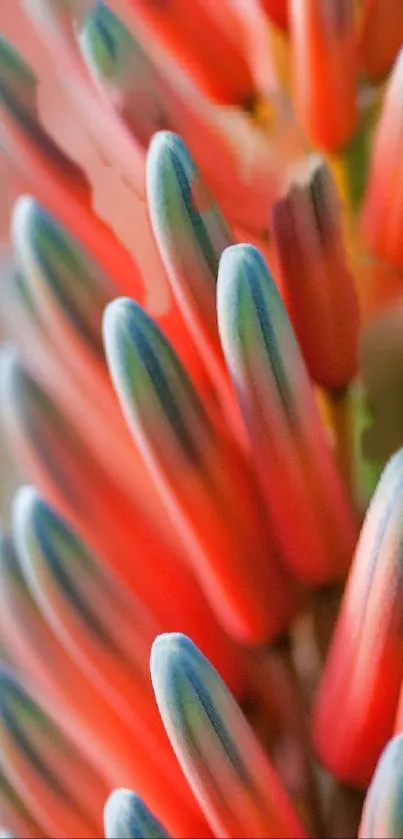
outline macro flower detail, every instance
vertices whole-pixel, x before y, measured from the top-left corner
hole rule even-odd
[[[382,746],[392,732],[402,680],[399,665],[392,664],[395,648],[399,649],[401,626],[401,601],[400,570],[402,558],[402,511],[401,476],[402,450],[391,459],[383,473],[368,510],[358,543],[320,687],[314,719],[315,734],[322,757],[331,763],[337,762],[337,774],[351,782],[365,784],[369,782]],[[343,701],[343,715],[337,719],[335,711]],[[361,693],[359,685],[365,672],[365,692]],[[352,722],[357,712],[359,703],[359,728]],[[345,633],[350,640],[346,650]],[[328,731],[332,719],[333,735]],[[367,745],[364,754],[363,743]]]
[[[104,333],[109,366],[125,415],[175,524],[179,528],[189,558],[215,609],[220,612],[232,635],[252,641],[268,639],[283,629],[293,610],[292,588],[274,553],[271,563],[267,561],[269,533],[254,479],[241,452],[221,429],[215,429],[189,379],[163,336],[144,312],[133,301],[121,299],[113,302],[106,310]],[[253,565],[246,559],[253,554]],[[231,495],[225,491],[231,484]]]
[[[403,829],[401,809],[401,786],[402,782],[401,765],[402,735],[397,735],[389,743],[383,752],[369,789],[363,813],[359,831],[359,837],[370,837],[370,839],[387,835],[393,839],[401,835]]]
[[[358,367],[358,341],[360,321],[359,304],[344,245],[341,221],[341,207],[330,171],[322,159],[313,163],[313,170],[302,184],[293,184],[285,196],[275,203],[272,212],[272,229],[279,263],[281,288],[311,377],[320,386],[329,390],[341,390],[355,377]]]
[[[297,342],[279,294],[258,250],[249,245],[237,245],[226,250],[221,258],[218,282],[218,309],[220,334],[226,358],[250,437],[251,449],[267,506],[285,558],[289,561],[294,572],[304,581],[320,583],[338,576],[349,563],[355,536],[354,521],[347,506],[322,428],[310,384]],[[289,504],[293,510],[293,529],[289,528]],[[281,491],[283,480],[285,488],[284,496]],[[326,538],[332,543],[326,547]]]
[[[122,836],[133,837],[133,839],[146,839],[151,838],[169,839],[169,835],[144,804],[140,798],[128,790],[120,789],[114,791],[110,796],[105,806],[104,816],[105,834],[106,839],[118,839]]]
[[[0,837],[13,839],[148,839],[403,837],[402,523],[403,519],[403,323],[400,93],[403,68],[403,18],[400,0],[109,0],[17,0],[0,8],[0,165],[1,191],[0,379]]]
[[[254,739],[232,699],[216,673],[186,637],[178,635],[159,636],[154,643],[151,655],[151,673],[158,706],[169,736],[182,767],[216,834],[220,836],[241,836],[248,831],[251,836],[289,836],[303,837],[305,833],[284,793],[278,779]]]

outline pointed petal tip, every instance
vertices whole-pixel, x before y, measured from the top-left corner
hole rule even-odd
[[[98,2],[86,12],[78,34],[78,41],[84,58],[94,72],[107,80],[113,80],[116,70],[118,57],[117,42],[122,33],[128,37],[130,37],[125,28],[110,8],[102,2]]]
[[[163,839],[169,839],[168,835],[162,826],[148,809],[140,797],[128,789],[121,788],[113,791],[107,800],[104,810],[104,826],[106,839],[119,839],[123,836],[133,839],[144,839],[156,837]]]
[[[183,148],[186,149],[186,146],[180,135],[175,132],[166,129],[155,132],[150,142],[149,151],[148,153],[156,154]]]
[[[232,234],[186,145],[180,136],[168,131],[160,131],[152,140],[147,159],[147,193],[152,227],[175,295],[192,332],[198,322],[194,337],[198,342],[198,329],[207,330],[209,339],[216,331],[215,290],[219,259],[223,250],[232,242]]]
[[[157,165],[171,159],[172,154],[185,154],[189,159],[190,155],[185,144],[180,135],[172,131],[165,130],[155,132],[150,142],[147,159],[148,165]]]
[[[230,246],[225,249],[222,254],[219,265],[218,280],[218,288],[226,286],[230,283],[237,283],[245,281],[250,275],[251,269],[264,271],[270,281],[271,276],[267,265],[263,256],[257,247],[253,245],[245,243],[239,243]]]
[[[230,332],[237,345],[239,337],[238,331],[243,332],[247,327],[247,322],[252,310],[256,308],[260,310],[267,307],[267,294],[276,293],[277,300],[277,290],[269,269],[261,252],[253,245],[240,243],[226,248],[221,257],[218,273],[217,288],[217,309],[218,323],[221,341],[227,360],[227,364],[231,367],[229,360],[232,355],[229,349],[227,337]],[[245,294],[249,301],[244,307],[242,302]]]
[[[192,641],[184,634],[177,632],[169,632],[160,634],[156,637],[151,648],[150,665],[152,674],[158,674],[161,664],[173,664],[181,659],[184,653],[194,652],[196,648]]]
[[[179,450],[176,445],[180,443],[181,453],[185,458],[198,459],[200,444],[199,434],[206,433],[208,421],[197,393],[165,334],[141,306],[128,299],[120,299],[107,309],[103,326],[105,349],[110,374],[123,411],[133,431],[140,434],[141,440],[154,452],[163,450],[165,455],[168,445],[170,456],[177,457]]]
[[[17,257],[23,258],[22,264],[31,259],[31,254],[37,250],[39,240],[39,236],[47,235],[59,227],[49,212],[39,203],[35,197],[27,194],[19,196],[14,205],[11,221],[11,234]]]
[[[46,506],[35,487],[30,485],[23,485],[17,489],[14,496],[12,506],[12,515],[14,531],[17,537],[25,528],[27,524],[33,523],[41,512],[45,510]]]
[[[189,637],[181,633],[163,633],[154,640],[151,651],[150,660],[150,670],[153,689],[161,712],[172,705],[173,697],[183,680],[187,676],[185,664],[191,658],[195,665],[206,659]],[[173,707],[171,713],[175,713]],[[207,664],[213,669],[211,664]]]
[[[246,260],[256,260],[260,263],[265,262],[261,253],[257,247],[248,243],[236,243],[238,244],[231,245],[225,249],[221,257],[221,261],[224,266],[229,265],[236,267],[240,267],[246,264]]]
[[[152,340],[151,335],[159,338],[165,343],[167,339],[155,320],[141,305],[134,300],[128,297],[118,297],[113,300],[105,307],[103,315],[103,335],[106,352],[114,347],[123,347],[121,340],[124,336],[124,332],[128,333],[142,327],[146,329],[149,336],[148,340]]]
[[[177,214],[184,210],[183,206],[188,207],[191,190],[191,177],[198,171],[193,159],[184,141],[177,133],[167,130],[162,130],[155,133],[151,140],[147,154],[146,169],[147,193],[150,205],[151,220],[159,242],[160,225],[170,228],[178,224]]]
[[[40,209],[40,205],[36,198],[29,194],[23,194],[18,196],[13,206],[12,217],[13,225],[19,227],[29,223],[38,211]]]
[[[152,679],[157,703],[167,733],[180,764],[197,799],[217,835],[233,835],[235,823],[238,829],[245,817],[242,807],[247,796],[250,805],[248,829],[256,836],[271,835],[304,835],[280,782],[265,758],[237,704],[214,667],[188,637],[179,633],[159,635],[153,644],[151,660]],[[262,789],[269,798],[267,809],[263,802]],[[262,833],[262,825],[271,827],[270,833]],[[242,828],[248,832],[246,822]]]
[[[172,168],[173,156],[178,161],[182,152],[188,153],[186,147],[179,135],[168,130],[161,130],[154,133],[149,144],[146,161],[146,171],[147,191],[151,205],[151,216],[153,216],[153,200],[159,197],[161,186],[161,180],[168,169]]]
[[[119,345],[119,338],[122,329],[136,322],[139,316],[148,317],[144,311],[137,302],[128,297],[118,297],[107,304],[104,310],[102,322],[102,327],[103,339],[106,353],[108,358],[115,347]]]
[[[114,322],[116,319],[126,315],[126,313],[132,309],[140,308],[136,302],[128,297],[121,296],[114,299],[105,307],[104,314],[104,321]]]

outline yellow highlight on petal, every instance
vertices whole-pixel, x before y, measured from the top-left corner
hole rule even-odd
[[[289,40],[286,34],[273,24],[270,28],[270,46],[274,56],[279,81],[282,91],[289,94],[291,89],[290,58],[290,53]]]

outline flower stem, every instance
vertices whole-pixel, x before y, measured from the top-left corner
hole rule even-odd
[[[335,458],[347,491],[351,500],[355,502],[355,445],[351,395],[350,388],[346,387],[341,390],[328,392],[328,397],[329,413],[333,429],[335,442]]]
[[[338,154],[330,156],[329,162],[346,209],[349,225],[354,227],[354,223],[362,203],[368,179],[368,172],[370,160],[371,144],[373,129],[379,114],[380,100],[379,95],[372,92],[365,92],[366,101],[362,108],[358,129],[349,144]]]
[[[312,610],[312,616],[318,653],[322,661],[325,661],[327,653],[337,618],[343,593],[343,585],[335,583],[331,585],[320,587],[314,596]]]
[[[336,837],[344,837],[344,839],[356,839],[363,804],[364,794],[360,791],[336,782],[334,785],[329,804],[329,819],[326,828],[326,836],[330,839],[336,839]]]
[[[267,716],[276,719],[275,730],[270,732],[269,741],[259,731],[261,741],[266,739],[265,745],[295,804],[301,817],[309,827],[310,832],[315,836],[323,836],[323,819],[321,809],[319,789],[310,751],[306,711],[304,705],[300,680],[295,664],[291,638],[284,636],[276,645],[255,652],[255,690],[259,698],[260,712],[263,719]]]

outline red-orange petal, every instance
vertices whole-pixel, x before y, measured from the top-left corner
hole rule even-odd
[[[331,152],[336,152],[345,146],[353,136],[357,122],[356,83],[356,39],[354,23],[354,0],[303,0],[290,0],[290,21],[295,105],[303,131],[313,145]]]

